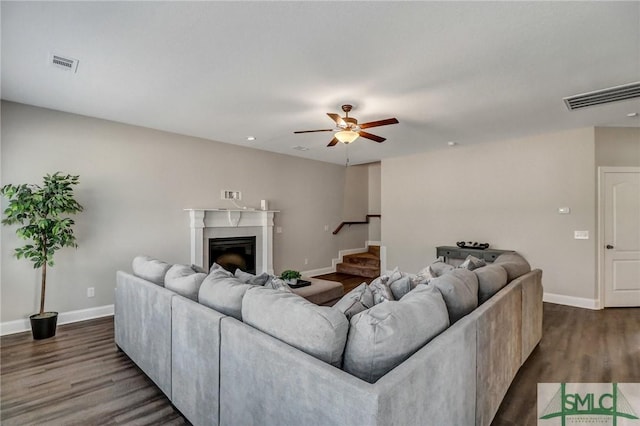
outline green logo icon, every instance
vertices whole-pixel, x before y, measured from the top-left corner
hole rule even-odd
[[[559,418],[562,426],[566,425],[568,421],[572,424],[610,423],[617,426],[619,419],[640,420],[629,401],[620,390],[617,383],[607,384],[572,384],[572,391],[567,391],[567,383],[560,383],[558,389],[546,406],[539,419],[544,420]],[[555,387],[559,384],[539,384],[539,395],[541,386],[550,385]]]

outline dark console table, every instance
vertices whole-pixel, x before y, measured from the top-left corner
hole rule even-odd
[[[487,249],[467,248],[462,248],[455,246],[436,246],[437,253],[437,257],[443,256],[447,262],[450,259],[465,259],[468,255],[472,255],[477,258],[482,259],[488,262],[493,262],[499,255],[504,253],[513,252],[513,250],[500,250],[488,248]]]

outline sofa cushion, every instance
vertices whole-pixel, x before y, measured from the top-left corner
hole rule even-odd
[[[400,364],[449,326],[449,320],[447,310],[442,295],[434,286],[419,285],[399,301],[383,303],[356,315],[351,319],[348,337],[345,349],[343,367],[345,371],[366,381],[372,383]]]
[[[293,293],[288,293],[262,287],[254,286],[247,291],[242,304],[242,316],[245,323],[290,345],[306,353],[335,366],[340,367],[348,330],[349,323],[345,316],[338,310],[332,307],[318,306]]]
[[[164,280],[166,288],[192,300],[197,301],[200,287],[207,274],[195,272],[191,266],[177,264],[170,267],[165,276]]]
[[[133,274],[138,277],[154,283],[158,285],[164,286],[164,278],[171,265],[165,262],[146,256],[138,256],[133,259],[132,266]]]
[[[222,268],[215,268],[203,281],[199,291],[198,302],[223,314],[231,316],[242,321],[242,300],[246,292],[253,285],[244,283],[233,276],[233,274]]]
[[[467,269],[471,271],[484,266],[486,265],[486,263],[484,259],[480,259],[472,255],[468,255],[464,261],[457,267]]]
[[[272,277],[265,272],[259,275],[256,275],[243,271],[239,268],[235,270],[234,276],[242,281],[243,283],[255,285],[265,285]]]
[[[507,284],[507,273],[505,269],[498,264],[492,264],[478,268],[473,271],[476,275],[478,279],[478,304],[481,304],[490,298]]]
[[[349,319],[356,314],[374,306],[374,297],[370,287],[364,282],[352,290],[341,298],[333,307],[343,312],[348,319]]]
[[[478,278],[474,273],[466,269],[457,268],[439,277],[432,280],[429,285],[434,286],[440,291],[447,307],[450,323],[452,324],[474,310],[478,305]]]
[[[508,283],[515,279],[531,271],[531,267],[527,260],[522,257],[522,256],[515,252],[510,252],[501,254],[494,262],[494,264],[498,264],[503,267],[506,271],[508,276]]]

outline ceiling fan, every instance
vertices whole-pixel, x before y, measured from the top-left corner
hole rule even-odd
[[[345,103],[341,108],[345,113],[345,117],[341,117],[337,114],[331,113],[326,113],[336,124],[336,128],[332,129],[326,129],[299,131],[294,131],[295,134],[305,133],[320,132],[336,131],[334,137],[327,146],[331,147],[340,142],[348,144],[354,141],[359,137],[369,139],[381,143],[387,139],[364,131],[362,129],[400,123],[396,118],[392,118],[359,124],[356,118],[349,117],[349,113],[354,106]]]

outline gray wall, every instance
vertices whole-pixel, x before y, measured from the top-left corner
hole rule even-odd
[[[368,176],[368,189],[369,193],[368,206],[368,213],[373,214],[380,214],[381,208],[381,163],[369,163]],[[372,241],[381,241],[381,221],[377,218],[371,218],[371,223],[370,221],[368,239]]]
[[[456,146],[452,148],[382,161],[382,240],[387,249],[387,269],[399,266],[401,270],[414,272],[433,261],[437,245],[453,245],[459,240],[486,242],[499,249],[512,249],[522,253],[532,265],[544,271],[543,281],[545,292],[568,296],[592,299],[596,298],[596,232],[595,151],[594,128],[586,128],[514,140],[470,146]],[[574,240],[573,230],[589,230],[591,240]],[[561,215],[556,212],[559,207],[571,207],[571,215]]]
[[[596,166],[623,167],[636,167],[640,166],[640,128],[617,128],[597,127],[595,130],[595,154]]]
[[[8,102],[2,102],[2,119],[1,173],[2,183],[39,183],[44,173],[59,171],[81,175],[76,197],[86,210],[76,217],[77,250],[66,248],[57,253],[55,267],[49,270],[46,308],[62,312],[112,304],[116,269],[130,270],[130,262],[135,255],[143,253],[175,263],[189,263],[189,219],[184,207],[233,207],[220,199],[220,190],[227,189],[242,191],[242,204],[258,207],[261,199],[268,199],[270,209],[282,210],[275,217],[275,224],[283,229],[282,234],[274,234],[274,267],[277,274],[284,268],[308,270],[330,266],[339,249],[363,247],[367,229],[345,229],[336,237],[331,232],[343,219],[345,195],[345,167],[102,120]],[[21,319],[37,310],[39,273],[27,261],[14,259],[13,248],[22,243],[15,235],[15,228],[2,226],[1,321]],[[349,191],[367,193],[366,179],[349,179]],[[86,298],[86,287],[95,287],[95,298]]]

